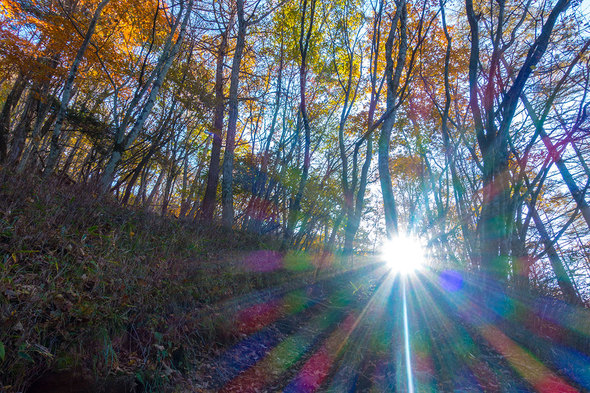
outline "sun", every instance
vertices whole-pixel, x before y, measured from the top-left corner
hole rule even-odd
[[[381,248],[381,259],[387,263],[394,273],[398,273],[403,275],[407,275],[422,269],[426,261],[426,249],[423,242],[418,238],[414,236],[406,234],[400,234],[389,239],[385,240]]]

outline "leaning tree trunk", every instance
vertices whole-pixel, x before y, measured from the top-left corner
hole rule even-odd
[[[478,144],[483,160],[483,203],[477,229],[479,237],[479,259],[483,272],[493,279],[502,282],[506,281],[508,270],[508,254],[513,213],[510,209],[511,192],[508,176],[509,157],[508,150],[509,131],[521,96],[525,86],[534,69],[545,53],[558,16],[567,9],[571,0],[558,0],[545,20],[540,33],[535,39],[512,85],[502,96],[498,97],[497,91],[501,90],[496,84],[496,77],[504,49],[502,45],[503,29],[506,22],[504,18],[505,1],[499,1],[495,24],[496,28],[491,43],[492,53],[490,60],[490,67],[487,85],[481,90],[478,84],[480,65],[480,42],[479,21],[480,17],[474,9],[473,0],[466,0],[466,13],[470,29],[471,43],[469,65],[469,98]]]
[[[60,106],[58,111],[51,142],[51,147],[44,173],[47,176],[52,174],[56,163],[60,153],[60,148],[59,143],[62,126],[65,118],[67,107],[69,103],[74,82],[77,75],[79,66],[89,45],[101,13],[110,0],[102,0],[98,5],[91,20],[83,41],[77,52],[69,71],[63,91]]]
[[[556,276],[558,284],[567,301],[572,304],[583,305],[583,303],[572,282],[561,259],[558,254],[537,211],[535,206],[529,204],[533,220],[538,231],[550,261],[553,270]]]
[[[12,111],[20,99],[26,85],[26,81],[24,75],[20,74],[7,97],[1,112],[0,115],[0,164],[4,163],[7,158],[8,151],[8,138],[10,130],[10,122]]]
[[[101,193],[105,193],[109,191],[115,175],[115,169],[119,163],[124,153],[136,139],[143,127],[155,103],[158,95],[168,71],[180,49],[186,32],[188,22],[190,18],[194,0],[188,0],[188,7],[184,9],[184,2],[181,11],[178,16],[180,20],[183,11],[184,13],[178,34],[176,35],[178,23],[174,25],[167,39],[164,49],[159,58],[156,68],[158,70],[152,83],[150,92],[147,99],[128,134],[125,134],[125,128],[121,128],[117,129],[114,143],[112,151],[101,177],[100,182]],[[177,37],[176,41],[172,44],[173,37]],[[120,127],[127,127],[123,125]]]
[[[30,91],[26,100],[24,109],[20,119],[13,132],[12,140],[10,145],[10,149],[7,160],[10,166],[16,166],[20,159],[25,146],[27,135],[29,135],[32,129],[32,124],[35,113],[35,108],[38,104],[38,100],[36,97],[39,85],[35,85]]]

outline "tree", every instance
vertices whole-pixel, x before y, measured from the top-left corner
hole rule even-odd
[[[62,126],[65,116],[67,107],[70,101],[73,84],[78,72],[78,69],[93,36],[99,18],[103,10],[110,0],[102,0],[98,5],[93,15],[82,43],[71,66],[63,89],[60,106],[58,110],[51,141],[51,149],[44,172],[46,176],[52,174],[59,154],[59,140]]]
[[[307,0],[302,0],[300,12],[301,12],[299,35],[299,52],[300,56],[299,77],[299,89],[300,97],[299,112],[304,132],[304,153],[303,168],[296,193],[289,208],[289,213],[287,225],[284,237],[284,242],[290,241],[293,235],[293,231],[301,208],[301,202],[306,184],[308,179],[311,162],[310,152],[311,136],[311,127],[309,119],[306,96],[306,92],[308,67],[308,57],[310,49],[312,32],[314,28],[316,5],[317,0],[311,0],[310,5]]]
[[[230,80],[230,88],[228,105],[229,109],[228,125],[226,137],[226,143],[222,168],[223,177],[222,180],[222,222],[225,227],[230,228],[233,226],[234,213],[233,202],[233,193],[232,188],[234,152],[238,117],[238,95],[240,66],[245,43],[247,24],[244,12],[244,4],[243,0],[236,0],[237,9],[238,27],[236,42],[232,64],[232,68]]]
[[[222,12],[216,20],[222,24],[219,25],[220,35],[216,55],[215,88],[215,109],[212,133],[213,137],[212,147],[210,157],[206,188],[201,207],[201,220],[208,222],[212,221],[216,203],[216,197],[219,178],[220,162],[223,134],[223,121],[225,109],[225,102],[223,85],[224,81],[224,64],[225,58],[228,48],[228,36],[232,28],[235,14],[232,9],[229,19],[226,20]]]
[[[115,131],[113,148],[101,178],[101,188],[104,193],[110,189],[114,177],[115,167],[120,161],[124,151],[135,141],[156,101],[159,92],[168,71],[181,47],[193,6],[194,0],[182,1],[173,26],[164,44],[156,66],[149,75],[147,82],[136,94],[128,108],[122,122],[115,118],[114,125]],[[147,98],[134,120],[130,130],[126,130],[132,121],[131,115],[139,102],[147,93]],[[116,115],[118,109],[116,100],[113,108]]]
[[[470,104],[479,148],[483,164],[483,205],[478,223],[479,245],[479,262],[483,270],[498,281],[505,281],[508,273],[507,257],[509,246],[508,242],[513,213],[510,202],[510,188],[508,175],[509,157],[508,143],[510,130],[520,97],[533,70],[545,53],[557,19],[569,6],[570,0],[560,0],[551,9],[538,35],[530,47],[510,87],[506,89],[506,82],[501,79],[500,66],[500,55],[514,43],[518,27],[525,21],[528,9],[524,10],[515,22],[510,19],[517,17],[512,13],[507,13],[506,1],[499,1],[497,10],[492,3],[489,11],[495,28],[490,45],[491,53],[484,87],[480,87],[483,71],[480,67],[481,52],[479,23],[482,16],[481,11],[476,11],[472,0],[466,0],[466,9],[470,30],[471,43],[469,69]],[[505,28],[510,26],[509,22],[515,24],[508,41],[504,42]]]

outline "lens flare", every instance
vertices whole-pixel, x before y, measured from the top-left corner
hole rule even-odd
[[[406,275],[410,274],[419,270],[423,267],[426,261],[426,250],[422,241],[416,236],[400,234],[384,242],[381,249],[381,257],[395,273]]]

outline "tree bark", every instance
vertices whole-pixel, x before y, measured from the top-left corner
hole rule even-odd
[[[309,26],[306,28],[305,22],[308,4],[307,0],[303,0],[303,6],[300,24],[299,49],[301,60],[299,71],[300,91],[300,98],[299,113],[300,113],[305,135],[303,168],[298,188],[291,205],[289,208],[288,220],[283,242],[283,248],[285,248],[292,238],[295,225],[296,225],[301,207],[301,202],[308,177],[311,159],[310,158],[311,131],[307,109],[306,101],[307,67],[307,57],[314,25],[314,18],[315,14],[316,0],[311,0],[309,19]]]
[[[378,166],[381,188],[383,197],[386,232],[388,237],[395,236],[398,232],[398,220],[397,209],[389,166],[389,151],[392,132],[396,119],[396,115],[398,103],[398,93],[402,72],[406,62],[408,42],[407,41],[407,6],[405,0],[396,0],[396,11],[394,15],[386,44],[386,75],[387,87],[386,110],[387,116],[382,125],[378,143]],[[393,52],[395,33],[399,22],[400,36],[399,48],[396,63],[394,68]]]
[[[11,121],[12,110],[17,104],[27,83],[25,79],[24,74],[20,74],[16,80],[10,92],[7,97],[1,112],[0,115],[0,165],[6,161],[8,152],[8,138],[10,131],[10,119]]]
[[[53,173],[60,151],[59,141],[62,127],[66,112],[71,96],[74,81],[78,73],[78,69],[87,49],[96,27],[98,20],[103,9],[108,4],[110,0],[102,0],[98,5],[94,13],[82,43],[77,52],[69,71],[63,91],[61,101],[60,107],[58,111],[51,141],[51,147],[44,172],[45,177]]]
[[[169,35],[167,44],[165,44],[165,48],[160,56],[156,67],[157,71],[147,100],[128,134],[125,134],[125,128],[119,128],[116,130],[115,141],[111,154],[102,174],[100,181],[101,192],[104,193],[108,192],[114,179],[115,169],[121,159],[123,154],[135,140],[143,127],[156,101],[158,95],[168,71],[179,50],[184,38],[187,26],[192,10],[194,0],[184,0],[188,2],[188,8],[183,2],[182,9],[178,16],[180,22],[181,19],[180,28],[176,41],[171,45],[172,40],[176,35],[178,24],[175,25]]]
[[[159,189],[166,172],[164,168],[162,167],[158,176],[156,182],[151,191],[144,205],[143,206],[144,209],[149,209],[159,191]]]
[[[223,132],[223,120],[225,108],[225,103],[223,95],[223,72],[224,64],[228,43],[228,36],[232,24],[231,19],[222,34],[220,43],[217,52],[215,86],[215,110],[212,134],[213,138],[212,147],[210,155],[209,168],[207,178],[207,183],[201,207],[201,214],[200,218],[205,222],[212,222],[216,203],[216,198],[219,179],[221,150],[222,146]]]
[[[232,63],[231,80],[228,104],[229,108],[228,123],[226,138],[226,143],[222,167],[222,225],[227,228],[232,228],[234,219],[233,198],[233,165],[238,116],[238,106],[239,72],[245,43],[246,29],[247,26],[244,15],[244,0],[236,0],[237,5],[238,29],[236,44]]]
[[[529,205],[534,223],[544,245],[552,267],[557,279],[558,284],[567,301],[576,305],[584,305],[572,282],[548,234],[542,221],[539,216],[535,206],[531,204]]]
[[[495,280],[502,282],[506,280],[508,272],[508,254],[513,213],[510,208],[511,193],[508,172],[509,156],[508,149],[509,131],[521,95],[533,69],[544,55],[552,32],[558,17],[569,6],[570,0],[559,0],[546,18],[539,34],[530,48],[525,60],[511,86],[502,97],[496,109],[494,104],[498,99],[497,87],[495,83],[500,61],[505,48],[501,48],[504,23],[505,0],[498,1],[496,27],[492,40],[492,53],[487,84],[483,90],[483,97],[480,104],[480,89],[478,85],[480,54],[479,18],[474,9],[472,0],[466,0],[466,12],[470,27],[471,43],[469,67],[469,81],[470,105],[474,121],[477,139],[483,160],[483,203],[477,229],[479,237],[479,262],[485,273]]]

